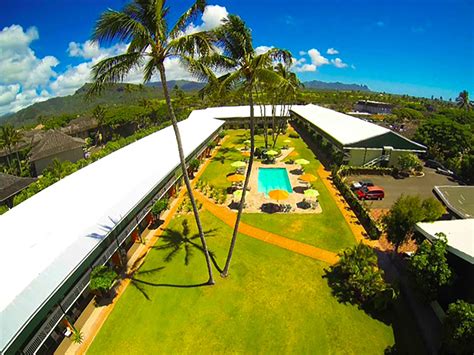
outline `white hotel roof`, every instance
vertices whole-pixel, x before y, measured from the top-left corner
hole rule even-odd
[[[437,238],[435,234],[439,233],[443,233],[447,236],[448,248],[449,251],[470,263],[470,264],[474,264],[474,219],[460,219],[458,220],[446,220],[431,222],[421,222],[416,224],[416,229],[430,240],[436,239]]]
[[[0,259],[0,268],[3,272],[2,281],[3,286],[0,294],[0,353],[27,321],[54,292],[118,222],[126,216],[142,198],[179,165],[178,152],[172,127],[168,127],[125,147],[75,172],[23,202],[0,217],[0,235],[2,239],[2,251]],[[186,156],[190,154],[215,131],[225,123],[215,119],[206,110],[192,112],[188,119],[179,123]]]
[[[292,111],[321,129],[343,145],[345,146],[371,138],[382,135],[391,131],[388,129],[354,117],[316,105],[309,104],[303,106],[301,105],[292,107]]]

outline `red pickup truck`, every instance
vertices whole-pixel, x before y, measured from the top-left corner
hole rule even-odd
[[[384,197],[384,190],[382,187],[376,186],[365,186],[355,191],[357,196],[360,200],[377,200],[375,199],[382,200]]]

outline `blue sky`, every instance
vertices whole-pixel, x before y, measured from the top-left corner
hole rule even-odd
[[[292,2],[276,0],[217,0],[208,3],[215,6],[210,8],[205,18],[196,20],[196,26],[213,27],[226,12],[240,15],[253,30],[254,44],[263,48],[272,46],[289,49],[297,61],[294,68],[302,80],[319,80],[366,84],[373,90],[421,96],[454,97],[464,88],[474,94],[474,2],[470,0],[399,1],[377,0],[324,1],[302,0]],[[127,1],[120,0],[3,0],[0,16],[0,114],[21,108],[28,104],[54,96],[71,94],[86,81],[91,65],[101,57],[118,53],[125,48],[117,44],[109,48],[96,48],[84,43],[88,40],[95,21],[106,8],[120,9]],[[176,18],[192,1],[171,1],[171,18]],[[175,63],[169,63],[170,76],[188,78],[187,74]],[[130,81],[137,81],[140,77],[134,76]]]

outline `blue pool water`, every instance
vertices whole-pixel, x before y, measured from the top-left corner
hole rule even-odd
[[[263,192],[267,196],[270,191],[278,189],[286,191],[290,193],[293,192],[292,188],[286,168],[259,168],[258,175],[258,192]]]

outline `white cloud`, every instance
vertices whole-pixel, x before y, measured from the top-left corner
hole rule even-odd
[[[323,56],[321,54],[318,50],[313,48],[308,51],[308,54],[311,60],[311,63],[317,67],[324,65],[329,64],[329,60]]]
[[[300,51],[299,53],[302,57],[298,59],[293,57],[292,70],[296,72],[315,72],[318,68],[322,66],[331,64],[337,68],[345,68],[349,66],[340,58],[335,58],[330,60],[324,57],[317,49],[313,48],[307,51]],[[339,53],[336,49],[330,48],[325,52],[332,55]],[[310,63],[306,63],[305,54],[310,58]],[[354,66],[351,67],[355,68]]]
[[[38,58],[30,46],[33,41],[39,39],[39,35],[38,30],[34,27],[30,27],[25,31],[20,25],[12,25],[4,28],[0,31],[0,114],[4,114],[11,111],[16,111],[34,102],[41,100],[48,96],[48,92],[44,89],[49,85],[50,81],[56,77],[56,73],[54,69],[60,62],[53,56],[46,56],[42,58]]]
[[[189,25],[185,32],[189,34],[189,33],[193,33],[201,31],[206,31],[211,30],[221,25],[224,19],[226,19],[228,15],[228,12],[226,8],[218,5],[207,5],[204,10],[201,20],[202,20],[202,24],[198,25],[192,24]]]
[[[258,55],[263,54],[274,48],[273,46],[259,46],[255,48],[255,53]]]
[[[345,63],[339,58],[334,58],[336,59],[332,59],[331,62],[335,67],[340,68],[345,68],[349,65]]]

